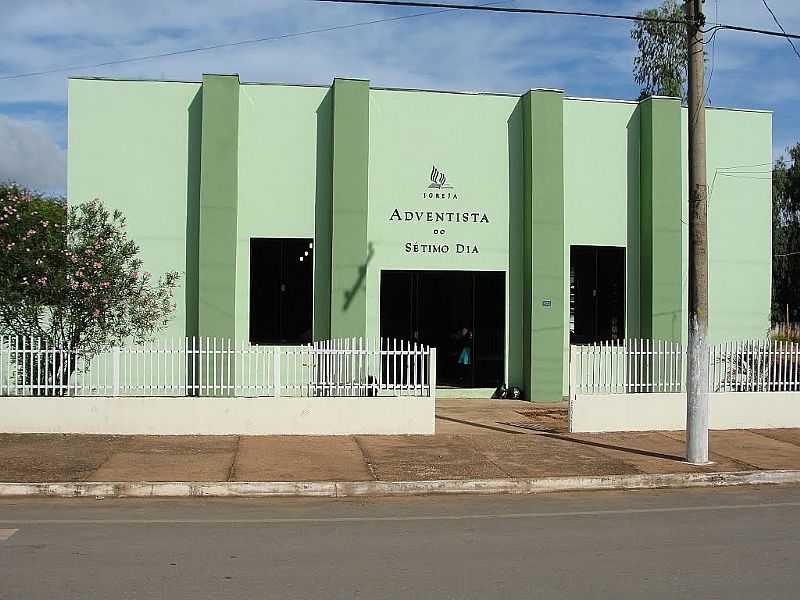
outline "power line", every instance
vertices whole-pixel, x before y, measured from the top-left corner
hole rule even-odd
[[[512,7],[501,7],[476,4],[452,4],[448,3],[392,0],[311,0],[317,2],[323,2],[401,7],[424,7],[506,13],[527,14],[535,14],[590,17],[633,21],[658,22],[680,24],[686,24],[687,20],[679,19],[666,19],[653,17],[591,12]]]
[[[317,2],[404,7],[433,7],[437,8],[507,13],[591,17],[631,21],[688,24],[685,19],[668,19],[635,15],[629,15],[575,11],[528,8],[519,8],[427,2],[400,0],[311,0]],[[713,24],[713,26],[703,31],[703,33],[714,33],[719,30],[726,30],[753,33],[790,39],[800,39],[800,34],[794,34],[778,31],[767,30],[727,24]]]
[[[716,56],[716,43],[713,35],[712,34],[711,45],[711,66],[706,87],[706,92],[705,94],[708,100],[709,104],[713,104],[710,93],[715,68]],[[715,0],[715,20],[718,21],[719,7],[719,0]]]
[[[311,0],[318,2],[379,5],[401,7],[424,7],[438,9],[423,12],[345,24],[258,38],[250,39],[114,60],[90,64],[76,65],[0,76],[0,81],[27,78],[84,69],[90,69],[171,57],[234,47],[277,41],[316,34],[356,28],[370,25],[434,15],[456,10],[467,10],[512,13],[591,17],[644,22],[660,22],[678,24],[686,24],[686,20],[656,18],[641,16],[588,12],[525,8],[500,7],[495,5],[510,2],[515,0],[500,0],[491,3],[470,5],[441,3],[418,2],[395,0]],[[791,39],[800,39],[800,35],[738,26],[721,24],[716,24],[703,33],[711,33],[711,41],[715,37],[717,32],[722,29],[755,33],[772,36],[785,37],[798,52]]]
[[[766,0],[762,0],[763,4],[771,15],[774,21],[784,34],[787,34],[784,28],[773,11],[768,4]],[[786,39],[794,51],[794,52],[800,59],[800,53],[792,40],[787,35]]]
[[[791,34],[783,32],[775,31],[724,24],[717,24],[704,31],[704,33],[715,32],[719,30],[727,30],[759,34],[776,37],[783,37],[787,39],[796,39],[800,40],[800,35],[796,34]]]
[[[277,41],[316,34],[336,31],[383,23],[434,15],[449,12],[449,9],[441,9],[409,14],[339,25],[252,39],[217,44],[148,55],[120,59],[91,64],[77,65],[0,76],[0,81],[25,78],[85,69],[90,69],[190,54],[226,48]],[[515,0],[501,0],[491,4],[498,4]]]

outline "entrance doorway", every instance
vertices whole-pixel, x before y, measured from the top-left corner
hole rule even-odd
[[[416,341],[437,348],[437,380],[439,385],[454,387],[496,387],[504,381],[505,330],[505,272],[425,271],[382,270],[381,275],[380,332],[382,337]]]
[[[571,246],[570,253],[570,343],[575,344],[584,344],[623,339],[625,335],[625,248],[608,246]]]

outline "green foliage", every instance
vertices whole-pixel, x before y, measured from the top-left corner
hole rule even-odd
[[[56,346],[79,348],[81,357],[87,359],[127,340],[139,342],[151,339],[154,333],[166,326],[174,308],[173,293],[179,277],[174,271],[154,282],[150,273],[143,271],[138,246],[126,236],[124,215],[119,211],[108,211],[98,199],[66,209],[62,202],[38,196],[15,184],[0,185],[0,290],[0,332],[22,336],[37,336]]]
[[[776,342],[796,343],[800,342],[800,337],[792,335],[778,334],[774,334],[770,336],[771,341]]]
[[[688,59],[686,26],[682,24],[650,21],[638,21],[631,30],[631,38],[637,43],[638,53],[634,58],[633,71],[634,79],[641,88],[640,99],[653,95],[679,97],[685,100],[687,95],[687,65]],[[682,4],[675,0],[666,0],[657,8],[640,11],[639,16],[657,19],[684,20],[685,16]]]
[[[772,317],[774,322],[783,322],[786,318],[786,306],[789,305],[789,321],[800,322],[800,142],[788,150],[788,161],[781,155],[774,164],[772,180],[773,186],[773,296]]]

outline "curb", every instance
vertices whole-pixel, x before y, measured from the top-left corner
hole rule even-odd
[[[796,470],[746,471],[745,472],[648,474],[499,479],[436,480],[428,481],[380,481],[342,482],[330,481],[308,482],[73,482],[51,483],[0,483],[0,497],[46,497],[50,498],[99,497],[117,498],[132,497],[327,497],[335,498],[429,495],[437,494],[531,494],[557,492],[603,490],[627,490],[765,485],[800,483],[800,471]]]

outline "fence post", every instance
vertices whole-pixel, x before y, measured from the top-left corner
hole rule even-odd
[[[576,373],[576,353],[577,349],[575,345],[570,345],[569,372],[569,404],[572,405],[576,391],[577,380]]]
[[[119,396],[119,348],[115,345],[111,350],[111,396]]]
[[[273,377],[274,397],[278,398],[281,397],[281,365],[280,348],[273,348]]]
[[[436,362],[436,347],[429,347],[429,373],[428,377],[429,381],[429,395],[435,402],[437,378],[436,371],[437,367]]]

